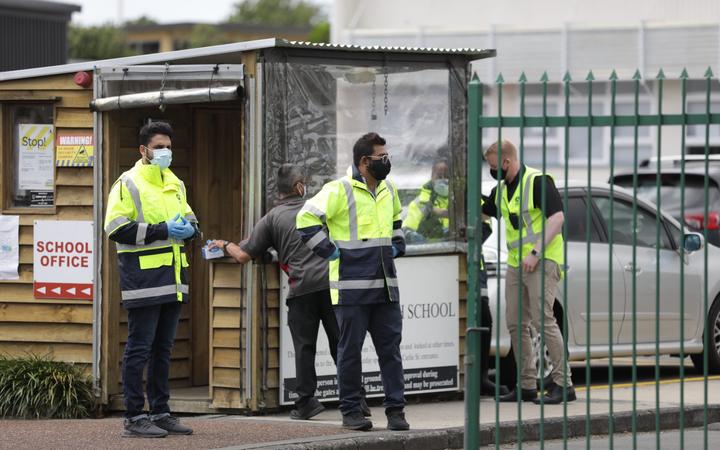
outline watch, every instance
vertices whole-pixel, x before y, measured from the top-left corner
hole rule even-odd
[[[537,250],[533,248],[531,251],[531,254],[536,257],[539,257],[540,256],[538,251]]]
[[[228,246],[230,243],[231,242],[226,240],[224,241],[223,242],[223,246],[224,244],[223,250],[226,250]]]

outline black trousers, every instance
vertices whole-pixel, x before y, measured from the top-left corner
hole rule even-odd
[[[337,351],[340,332],[333,309],[329,289],[290,298],[286,301],[288,308],[288,323],[293,341],[295,353],[296,383],[295,391],[299,397],[295,402],[298,407],[304,406],[315,394],[317,386],[317,377],[315,367],[316,346],[320,322],[322,324],[328,338],[332,359],[337,365]]]
[[[147,364],[147,394],[151,415],[169,413],[168,401],[170,396],[169,383],[170,357],[181,310],[181,302],[175,302],[158,305],[128,309],[128,337],[122,363],[122,372],[123,392],[127,418],[132,418],[143,414],[145,399],[143,388],[143,373]]]
[[[335,305],[335,312],[340,328],[340,340],[338,344],[338,357],[337,364],[341,413],[345,415],[360,411],[360,401],[363,395],[362,376],[362,348],[367,333],[369,332],[377,354],[385,397],[383,404],[386,410],[403,409],[405,404],[404,391],[404,377],[400,347],[402,331],[402,317],[399,302],[359,305]]]
[[[480,360],[481,374],[483,377],[487,376],[489,369],[490,353],[490,349],[492,337],[492,318],[489,303],[489,298],[486,296],[481,296],[481,316],[480,327],[487,327],[489,331],[481,333],[480,344]]]

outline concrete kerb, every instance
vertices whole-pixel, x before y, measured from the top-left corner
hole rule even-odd
[[[282,449],[287,450],[351,450],[414,450],[457,449],[463,448],[464,428],[457,427],[438,430],[413,430],[402,432],[385,431],[337,435],[228,447],[224,450]],[[680,408],[669,407],[660,409],[660,430],[679,429]],[[636,432],[655,432],[655,410],[642,410],[636,412]],[[563,418],[553,418],[544,420],[544,440],[563,439]],[[704,423],[704,406],[690,406],[685,408],[685,428],[701,427]],[[567,438],[582,437],[586,435],[586,418],[581,416],[567,418]],[[513,422],[502,422],[499,427],[500,444],[511,444],[517,441],[517,424]],[[539,441],[540,436],[540,420],[533,420],[522,423],[523,442]],[[590,428],[592,435],[606,435],[609,429],[608,415],[598,414],[590,417]],[[627,412],[615,413],[614,428],[616,433],[632,432],[632,412]],[[480,430],[480,445],[495,444],[496,428],[494,424],[482,426]],[[708,423],[713,425],[720,420],[720,405],[708,405]]]

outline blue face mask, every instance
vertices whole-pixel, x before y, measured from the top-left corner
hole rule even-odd
[[[172,159],[172,151],[167,148],[162,148],[158,149],[153,149],[153,157],[150,161],[151,164],[158,166],[162,170],[167,169],[171,165]]]
[[[449,193],[449,179],[438,179],[433,182],[433,189],[439,196],[444,197],[448,197]]]

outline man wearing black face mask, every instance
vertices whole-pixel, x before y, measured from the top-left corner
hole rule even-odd
[[[329,275],[332,302],[341,332],[338,347],[338,377],[340,404],[344,427],[355,430],[370,430],[373,422],[362,416],[360,403],[362,390],[362,348],[367,332],[371,336],[377,353],[385,396],[384,404],[389,430],[407,430],[409,426],[404,415],[404,378],[400,348],[402,323],[397,276],[393,258],[404,254],[405,244],[400,215],[402,210],[396,187],[386,179],[391,167],[384,139],[376,133],[369,133],[359,138],[353,148],[353,164],[345,177],[327,183],[317,195],[307,201],[297,217],[297,227],[304,242],[318,256],[330,260]],[[326,224],[328,233],[322,228]]]

